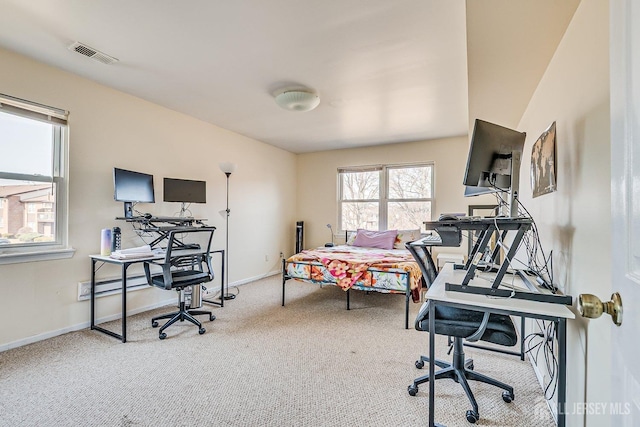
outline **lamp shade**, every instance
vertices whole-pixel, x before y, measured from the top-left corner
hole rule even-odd
[[[303,112],[312,110],[318,106],[320,102],[320,97],[316,94],[308,91],[298,90],[292,90],[288,91],[285,91],[275,96],[275,100],[278,105],[283,108],[292,111],[298,111]]]
[[[230,162],[221,162],[220,164],[219,162],[219,167],[222,172],[226,174],[230,174],[234,172],[236,168],[236,165]]]

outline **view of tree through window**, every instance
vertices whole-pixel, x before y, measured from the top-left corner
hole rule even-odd
[[[393,229],[423,229],[423,221],[431,221],[431,215],[433,199],[433,165],[429,164],[405,166],[384,166],[361,169],[344,169],[339,171],[340,189],[340,230],[354,230],[361,228],[372,230]]]

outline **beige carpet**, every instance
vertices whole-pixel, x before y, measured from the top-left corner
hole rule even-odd
[[[199,336],[196,327],[184,321],[167,329],[168,339],[160,341],[156,330],[150,327],[150,317],[173,309],[168,307],[130,317],[127,344],[96,331],[84,330],[0,353],[0,426],[425,426],[428,419],[428,384],[422,385],[416,397],[408,396],[407,386],[424,371],[413,366],[418,354],[427,354],[428,334],[404,328],[404,296],[352,292],[352,311],[345,310],[345,293],[332,285],[323,287],[292,281],[287,282],[287,306],[281,307],[281,279],[276,276],[242,286],[238,297],[223,308],[211,306],[218,319],[204,324],[208,332]],[[516,398],[511,404],[504,403],[499,389],[483,384],[470,383],[480,406],[479,426],[554,426],[529,362],[511,356],[467,348],[467,355],[474,357],[476,370],[514,385]],[[450,379],[436,382],[436,420],[449,426],[468,426],[464,413],[471,408],[460,386]],[[438,337],[437,357],[448,360],[444,338]],[[420,304],[411,304],[411,320],[416,314]],[[105,326],[117,330],[120,322],[111,322]]]

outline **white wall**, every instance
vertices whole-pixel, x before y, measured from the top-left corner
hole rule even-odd
[[[543,246],[547,252],[553,251],[553,262],[556,284],[575,298],[581,293],[593,293],[605,299],[610,295],[611,262],[608,255],[610,251],[610,167],[609,71],[608,42],[609,17],[608,2],[599,0],[583,0],[580,5],[521,120],[517,129],[528,133],[523,159],[521,200],[531,213],[538,227]],[[589,322],[579,318],[568,325],[568,426],[608,425],[608,416],[591,415],[586,419],[575,411],[574,402],[609,402],[611,363],[609,356],[610,326],[608,319]],[[532,145],[539,136],[553,121],[557,121],[557,155],[558,191],[532,199],[528,177]]]
[[[74,258],[66,260],[37,262],[26,264],[0,265],[0,349],[39,337],[74,328],[89,322],[89,302],[77,302],[77,283],[90,279],[89,254],[99,252],[99,237],[101,228],[120,226],[123,230],[123,247],[137,246],[145,243],[132,232],[129,225],[115,220],[115,216],[122,216],[122,203],[113,201],[112,171],[114,166],[154,174],[157,204],[138,205],[139,210],[159,215],[173,215],[180,209],[179,204],[162,202],[162,177],[207,180],[207,205],[190,205],[194,216],[209,218],[208,224],[218,227],[214,240],[214,248],[224,248],[225,222],[219,211],[225,209],[225,176],[219,169],[218,162],[230,161],[239,165],[230,182],[230,283],[258,277],[279,269],[279,252],[292,252],[296,185],[296,155],[145,101],[0,48],[0,91],[9,95],[69,110],[70,162],[69,243],[76,251]],[[152,288],[130,294],[128,309],[137,310],[175,296]],[[119,297],[100,298],[99,317],[117,314],[120,308]],[[118,275],[118,270],[107,265],[100,270],[101,277]]]
[[[330,234],[325,224],[331,223],[335,231],[337,222],[337,200],[338,196],[337,169],[341,167],[367,165],[413,163],[435,161],[435,204],[433,208],[434,220],[442,212],[467,212],[469,204],[495,204],[495,198],[491,196],[463,198],[464,189],[462,182],[468,154],[468,136],[460,137],[362,148],[358,148],[301,154],[298,161],[297,219],[305,222],[305,247],[308,248],[322,245],[330,239]],[[466,254],[466,241],[458,248],[446,248],[442,252]],[[425,217],[425,222],[432,219]]]

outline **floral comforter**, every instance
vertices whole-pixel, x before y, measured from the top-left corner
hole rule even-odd
[[[387,250],[372,248],[366,248],[343,245],[332,247],[325,247],[312,250],[306,250],[294,255],[287,260],[287,273],[290,277],[299,279],[333,283],[345,290],[352,288],[364,290],[376,290],[385,292],[406,292],[406,277],[409,276],[411,296],[414,302],[420,302],[421,271],[410,253],[405,250]]]

